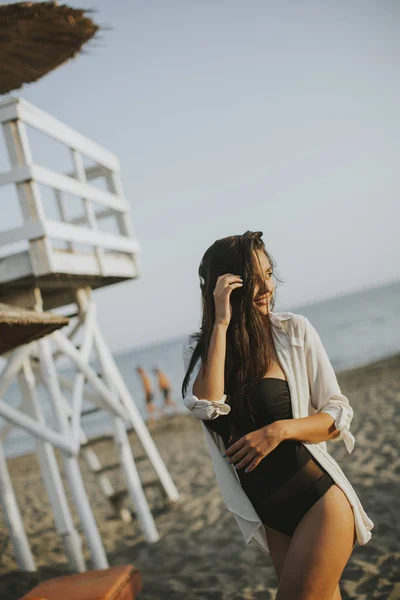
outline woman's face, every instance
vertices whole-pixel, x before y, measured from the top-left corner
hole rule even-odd
[[[272,275],[273,271],[266,255],[261,249],[254,252],[258,257],[259,269],[259,273],[254,291],[253,299],[254,305],[263,315],[267,315],[269,311],[271,301],[275,287]]]

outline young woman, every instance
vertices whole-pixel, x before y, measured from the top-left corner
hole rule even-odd
[[[348,400],[341,392],[334,371],[318,334],[307,318],[299,314],[273,312],[275,298],[274,263],[261,238],[262,232],[247,232],[243,235],[227,237],[216,241],[204,254],[199,269],[202,298],[202,323],[200,332],[189,336],[182,350],[186,375],[181,388],[185,406],[201,421],[216,476],[227,508],[233,513],[247,543],[254,542],[267,554],[271,555],[279,583],[276,600],[340,600],[339,579],[356,543],[367,544],[374,524],[366,514],[355,491],[337,463],[327,451],[326,440],[343,441],[348,451],[352,451],[355,440],[350,430],[353,411]]]

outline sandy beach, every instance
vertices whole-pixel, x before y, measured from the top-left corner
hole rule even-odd
[[[157,422],[150,430],[181,494],[180,502],[170,507],[164,500],[158,485],[148,488],[148,497],[161,538],[156,544],[147,545],[135,520],[128,526],[116,518],[100,493],[93,476],[82,461],[82,472],[108,556],[110,565],[133,563],[141,570],[144,586],[139,597],[147,600],[176,599],[232,600],[275,599],[277,583],[271,559],[255,547],[246,546],[232,514],[225,509],[205,446],[200,423],[188,413]],[[349,397],[355,413],[351,429],[357,442],[350,456],[343,444],[328,442],[329,451],[339,463],[360,497],[366,511],[375,524],[370,542],[364,546],[357,545],[343,573],[340,584],[343,598],[365,600],[400,600],[400,511],[398,497],[399,492],[400,460],[398,445],[400,422],[400,355],[363,367],[339,373],[338,377],[343,393]],[[53,521],[34,455],[9,459],[9,467],[38,571],[34,573],[22,573],[18,571],[3,520],[0,521],[0,600],[16,600],[41,580],[68,572],[68,566]],[[109,441],[95,447],[104,463],[113,462],[114,450]],[[142,481],[152,481],[156,475],[146,459],[139,466]],[[140,444],[133,431],[130,436],[135,457],[143,454]],[[119,489],[122,485],[116,472],[112,477]],[[90,567],[90,556],[84,539],[85,556]],[[70,503],[77,524],[76,511]]]

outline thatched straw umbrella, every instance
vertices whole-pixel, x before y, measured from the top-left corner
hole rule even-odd
[[[31,342],[67,325],[70,322],[68,318],[54,313],[46,312],[38,312],[24,309],[2,303],[0,303],[0,354],[3,354],[21,345]]]
[[[25,83],[30,83],[36,81],[40,78],[76,55],[85,43],[89,41],[100,29],[87,15],[90,11],[83,9],[72,8],[67,5],[60,5],[56,2],[20,2],[20,3],[0,5],[0,95],[20,88]]]

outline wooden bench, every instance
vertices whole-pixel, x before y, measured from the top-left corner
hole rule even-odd
[[[64,576],[44,581],[23,596],[20,600],[129,600],[134,600],[142,588],[142,578],[139,570],[134,565],[122,565],[103,570],[93,570],[82,573]]]

